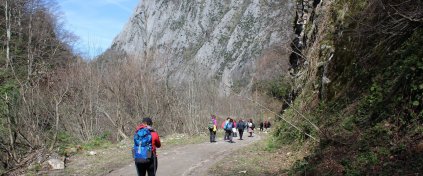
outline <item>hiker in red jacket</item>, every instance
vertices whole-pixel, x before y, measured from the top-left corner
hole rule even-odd
[[[143,124],[142,124],[138,126],[136,131],[137,131],[142,128],[146,128],[149,129],[151,135],[152,141],[151,140],[152,148],[152,152],[153,154],[152,159],[153,159],[149,166],[148,165],[147,171],[149,176],[155,176],[158,166],[157,152],[156,152],[158,147],[159,149],[161,146],[160,138],[157,132],[154,128],[152,128],[153,123],[151,119],[151,118],[146,117],[148,118],[143,118]],[[141,174],[142,175],[146,173]]]

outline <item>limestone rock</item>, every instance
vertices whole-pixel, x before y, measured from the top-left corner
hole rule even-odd
[[[65,168],[65,164],[64,161],[62,161],[58,159],[52,158],[54,159],[51,159],[47,160],[47,163],[50,169],[53,170],[61,170]]]
[[[167,79],[172,83],[178,83],[191,80],[208,78],[220,81],[221,89],[236,84],[241,87],[251,86],[253,77],[256,71],[258,61],[262,58],[262,54],[267,50],[276,52],[277,48],[281,48],[291,40],[291,30],[292,12],[294,4],[292,0],[282,1],[271,1],[253,0],[249,1],[237,0],[189,1],[143,0],[139,4],[131,18],[122,31],[114,40],[111,48],[108,52],[115,51],[136,57],[145,62],[150,64],[148,68],[153,70],[158,79]]]
[[[95,151],[90,151],[87,153],[91,156],[97,155],[97,152]]]

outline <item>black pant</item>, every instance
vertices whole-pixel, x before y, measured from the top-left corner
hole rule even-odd
[[[153,157],[150,161],[151,162],[145,163],[137,163],[136,161],[135,165],[137,170],[138,176],[145,176],[147,172],[148,174],[148,176],[155,176],[156,174],[155,175],[157,168],[157,157]]]
[[[238,129],[239,134],[240,138],[241,140],[243,135],[244,130],[242,129]]]
[[[154,172],[157,173],[158,163],[158,161],[157,156],[154,156]]]
[[[225,130],[225,139],[230,140],[228,141],[232,142],[232,130]]]
[[[209,129],[210,135],[210,142],[215,142],[216,140],[215,139],[216,135],[216,131],[213,131],[213,129]]]

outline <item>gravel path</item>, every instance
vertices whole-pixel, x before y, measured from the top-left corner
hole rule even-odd
[[[239,140],[234,138],[235,143],[229,143],[222,140],[222,138],[218,138],[216,143],[211,143],[207,142],[199,144],[192,144],[171,149],[165,150],[158,150],[158,167],[157,176],[186,176],[190,175],[195,176],[206,175],[209,168],[214,164],[235,150],[246,146],[256,141],[260,140],[260,136],[257,135],[253,137],[245,137],[244,140]],[[133,163],[128,163],[127,166],[109,173],[108,176],[135,176],[137,175],[135,167]]]

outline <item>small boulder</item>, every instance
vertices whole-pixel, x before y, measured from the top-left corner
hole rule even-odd
[[[64,161],[62,161],[58,159],[50,159],[47,161],[48,167],[49,165],[50,170],[62,170],[65,168],[65,164]]]
[[[242,174],[246,174],[247,172],[245,169],[244,171],[240,171],[237,173]]]
[[[90,151],[87,153],[91,156],[97,155],[97,152],[95,151]]]

